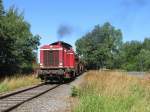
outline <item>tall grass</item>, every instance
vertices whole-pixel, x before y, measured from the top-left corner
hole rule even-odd
[[[78,89],[78,92],[79,104],[74,110],[74,112],[150,112],[150,79],[148,78],[141,78],[130,76],[123,72],[100,71],[99,71],[92,71],[88,72],[83,83],[82,83]]]
[[[15,76],[10,78],[6,78],[1,82],[0,83],[0,93],[1,93],[13,90],[19,88],[28,86],[40,83],[40,81],[41,80],[37,79],[35,75],[29,75],[25,76]]]

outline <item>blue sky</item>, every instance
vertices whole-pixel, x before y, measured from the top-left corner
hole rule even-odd
[[[10,6],[14,5],[22,11],[24,11],[24,15],[26,20],[31,24],[31,30],[33,34],[38,34],[42,37],[41,41],[41,45],[50,43],[58,40],[58,36],[57,31],[59,26],[62,25],[67,25],[71,27],[72,29],[72,33],[62,38],[61,40],[71,43],[74,46],[75,41],[89,31],[91,31],[94,26],[98,24],[102,25],[103,23],[108,21],[109,22],[114,26],[117,28],[121,29],[123,33],[123,40],[126,41],[134,40],[138,40],[142,41],[145,37],[150,37],[150,4],[149,0],[2,0],[4,1],[4,5],[7,10]]]

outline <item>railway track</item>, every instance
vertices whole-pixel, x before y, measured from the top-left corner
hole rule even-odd
[[[59,84],[54,84],[52,85],[48,84],[44,85],[46,84],[40,84],[40,85],[29,88],[23,90],[8,94],[1,96],[0,97],[0,112],[8,112],[16,108],[22,104],[35,98],[36,98],[49,91],[56,88],[57,87],[61,85]]]

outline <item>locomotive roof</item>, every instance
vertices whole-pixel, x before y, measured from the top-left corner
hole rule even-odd
[[[61,45],[65,47],[70,48],[72,47],[70,44],[66,43],[63,41],[59,41],[55,42],[49,45],[56,45],[60,43],[61,43]]]

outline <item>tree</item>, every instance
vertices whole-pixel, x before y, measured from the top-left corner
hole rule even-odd
[[[145,37],[144,42],[136,41],[125,42],[122,46],[119,53],[120,61],[120,68],[128,71],[145,71],[150,70],[150,58],[149,60],[150,54],[150,49],[149,44],[150,46],[150,39]]]
[[[111,24],[107,22],[103,26],[97,25],[92,31],[88,33],[84,36],[77,40],[75,44],[76,44],[76,51],[86,62],[89,66],[89,68],[93,68],[91,67],[98,68],[106,67],[109,68],[113,68],[114,66],[114,59],[113,57],[118,54],[120,48],[122,44],[122,35],[121,30],[117,29],[114,28]]]
[[[150,51],[150,38],[146,37],[148,38],[145,38],[143,44],[143,48]]]
[[[12,74],[18,72],[28,72],[32,70],[33,59],[34,61],[35,59],[35,55],[34,50],[36,50],[38,45],[40,44],[39,42],[40,36],[36,35],[35,36],[31,33],[30,28],[30,24],[24,20],[23,14],[18,12],[18,11],[19,10],[12,7],[6,13],[3,17],[0,27],[0,71],[5,74],[8,73],[8,74]]]
[[[3,2],[4,1],[0,0],[0,17],[3,16],[4,13]]]
[[[150,50],[148,50],[142,49],[138,55],[137,56],[137,66],[139,71],[145,71],[150,70],[150,57],[149,59],[150,55]]]
[[[122,60],[121,68],[129,71],[134,71],[132,70],[136,71],[140,71],[139,70],[137,66],[137,58],[136,57],[140,52],[142,48],[142,43],[138,41],[132,41],[124,43],[121,49],[120,55]]]

